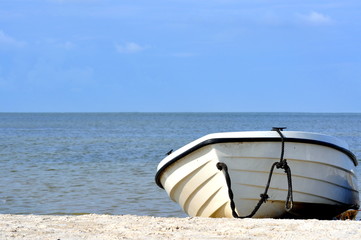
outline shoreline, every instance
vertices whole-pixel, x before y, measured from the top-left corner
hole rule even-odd
[[[88,239],[102,239],[106,240],[115,239],[258,239],[264,240],[283,239],[290,239],[294,240],[303,239],[313,239],[317,240],[322,239],[361,239],[361,221],[315,220],[249,219],[204,218],[193,217],[179,218],[154,217],[150,216],[120,215],[99,215],[95,214],[71,216],[67,215],[58,216],[54,215],[24,215],[0,214],[0,239],[4,240],[11,239],[67,240]]]

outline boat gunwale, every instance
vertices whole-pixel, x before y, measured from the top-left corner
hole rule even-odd
[[[164,188],[160,181],[160,177],[162,172],[168,167],[180,159],[199,149],[209,145],[222,143],[251,142],[281,142],[281,138],[277,137],[234,137],[236,138],[231,137],[227,137],[223,138],[213,138],[207,139],[193,146],[179,154],[175,156],[164,164],[161,168],[157,170],[155,177],[155,182],[160,188]],[[355,155],[349,150],[345,148],[339,146],[335,144],[319,140],[300,138],[285,137],[284,140],[285,142],[302,143],[319,145],[329,147],[340,151],[348,156],[353,162],[356,167],[358,163]]]

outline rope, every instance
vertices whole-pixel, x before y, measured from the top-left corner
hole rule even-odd
[[[224,173],[228,189],[228,193],[230,201],[230,205],[232,212],[232,216],[235,218],[250,218],[254,216],[257,212],[263,203],[264,203],[269,199],[268,192],[275,166],[278,169],[283,169],[287,175],[288,188],[288,192],[285,204],[286,211],[290,211],[293,206],[293,196],[292,183],[291,170],[287,163],[286,159],[284,159],[284,147],[285,143],[283,134],[280,132],[285,128],[274,128],[271,130],[277,131],[281,137],[282,143],[280,161],[272,164],[269,175],[268,180],[264,192],[260,195],[260,199],[254,209],[249,215],[245,216],[239,216],[235,209],[235,204],[233,199],[234,195],[231,186],[231,179],[228,172],[228,168],[225,163],[219,162],[216,165],[217,169]]]
[[[260,195],[261,198],[253,211],[249,215],[245,216],[239,216],[235,210],[235,204],[233,198],[233,192],[231,188],[231,180],[228,172],[228,168],[226,164],[221,162],[218,162],[216,166],[221,171],[223,171],[225,176],[228,188],[228,193],[230,201],[230,205],[232,212],[232,216],[235,218],[251,218],[258,210],[264,202],[266,202],[269,197],[267,194],[268,188],[267,186],[267,190],[264,193]]]
[[[274,128],[271,130],[276,131],[277,131],[281,138],[282,142],[281,155],[280,160],[281,161],[276,164],[277,169],[284,169],[284,171],[287,175],[288,188],[288,192],[285,204],[285,207],[286,211],[290,211],[292,209],[293,205],[293,196],[292,181],[292,177],[291,170],[287,163],[287,161],[288,160],[284,159],[285,139],[283,133],[282,135],[282,130],[285,128]]]

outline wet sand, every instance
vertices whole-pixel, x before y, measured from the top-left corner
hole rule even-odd
[[[326,240],[335,239],[361,239],[361,221],[330,221],[308,220],[286,220],[264,219],[223,219],[201,218],[165,218],[145,216],[121,215],[117,216],[109,215],[95,215],[95,214],[75,216],[24,215],[11,215],[5,214],[0,216],[0,239],[4,240],[9,239],[69,240],[86,239],[108,240],[112,239],[255,239],[259,240],[286,239],[293,239],[291,240],[304,239]]]

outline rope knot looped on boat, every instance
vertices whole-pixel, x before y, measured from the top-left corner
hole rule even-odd
[[[267,194],[260,194],[261,199],[263,203],[266,203],[269,198],[269,195]]]
[[[263,203],[265,203],[269,198],[268,192],[270,185],[273,173],[275,167],[278,169],[283,169],[287,175],[288,188],[288,192],[285,204],[285,210],[290,211],[293,207],[293,198],[292,183],[291,170],[288,164],[286,159],[283,158],[284,156],[285,143],[283,134],[280,132],[285,128],[273,128],[273,130],[278,132],[281,138],[282,144],[280,161],[273,163],[270,171],[267,183],[265,188],[264,193],[260,194],[260,199],[254,209],[249,215],[245,216],[239,216],[235,209],[235,204],[233,198],[233,192],[231,186],[231,179],[229,174],[227,165],[225,163],[219,162],[216,165],[217,169],[224,173],[228,189],[228,193],[230,201],[230,205],[232,212],[233,217],[238,218],[249,218],[254,216],[257,212]]]
[[[223,170],[228,171],[228,168],[226,164],[221,162],[218,162],[216,165],[217,169],[221,171]]]
[[[285,158],[283,161],[277,162],[276,167],[278,169],[284,169],[284,172],[287,173],[287,172],[290,168],[287,163],[287,161]]]

